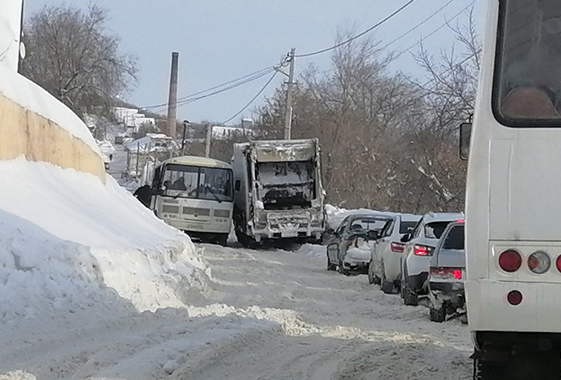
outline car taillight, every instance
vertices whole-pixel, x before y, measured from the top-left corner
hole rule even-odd
[[[498,260],[500,268],[506,272],[512,273],[516,271],[520,268],[522,263],[522,259],[519,253],[514,250],[510,249],[501,253]]]
[[[432,253],[433,247],[426,246],[417,244],[415,244],[414,247],[414,254],[418,256],[430,256]]]
[[[561,273],[561,255],[557,258],[556,262],[556,266],[559,272],[560,271]]]
[[[392,242],[390,246],[391,246],[391,251],[394,252],[402,253],[404,250],[405,245],[401,243],[393,242]]]
[[[461,269],[453,268],[446,268],[438,267],[436,268],[431,268],[430,273],[432,278],[449,279],[461,279],[462,277],[462,273]]]
[[[551,260],[546,252],[538,251],[531,254],[528,259],[528,266],[530,270],[534,273],[538,274],[542,274],[548,271],[551,265]]]

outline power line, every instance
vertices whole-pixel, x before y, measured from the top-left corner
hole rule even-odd
[[[245,80],[246,81],[236,83],[229,86],[213,92],[196,97],[189,98],[177,103],[177,107],[181,107],[194,102],[225,92],[238,87],[254,81],[261,78],[274,71],[276,72],[275,68],[268,71],[253,77]],[[165,110],[165,105],[164,107],[153,111],[153,112],[157,113]]]
[[[234,83],[238,82],[243,81],[240,85],[248,82],[242,80],[247,79],[252,80],[257,79],[271,72],[276,67],[270,66],[243,76],[223,83],[201,91],[194,93],[178,99],[178,103],[187,100],[196,96],[228,85]],[[140,107],[138,108],[145,109],[149,109],[165,107],[169,104],[167,103],[162,103],[160,104],[152,105]]]
[[[265,90],[268,86],[273,80],[277,74],[279,72],[275,71],[271,77],[254,97],[238,112],[234,115],[221,124],[225,124],[229,122],[238,116],[248,108]]]
[[[304,54],[295,55],[296,58],[307,57],[316,55],[320,54],[336,49],[353,41],[359,38],[377,28],[385,23],[394,17],[410,5],[417,0],[410,0],[402,6],[391,14],[376,24],[364,31],[352,37],[347,40],[330,47],[316,51]]]
[[[388,43],[381,48],[380,50],[384,50],[390,46],[408,35],[429,21],[441,12],[456,0],[450,0],[440,8],[424,20],[403,34]]]
[[[449,22],[454,20],[460,16],[462,14],[468,9],[474,5],[475,1],[476,0],[474,0],[459,12],[453,16],[450,20],[448,20],[432,32],[430,33],[419,41],[410,46],[399,53],[394,57],[393,56],[393,60],[395,60],[402,56],[404,54],[408,52],[413,48],[418,45],[419,45],[442,29],[447,26]]]

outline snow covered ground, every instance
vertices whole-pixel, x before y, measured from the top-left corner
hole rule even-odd
[[[59,329],[55,331],[40,324],[23,328],[14,323],[10,328],[18,329],[0,347],[0,379],[26,379],[23,375],[43,379],[217,379],[342,379],[469,379],[471,372],[469,335],[466,327],[455,321],[438,324],[430,322],[425,307],[404,307],[398,297],[386,295],[367,283],[365,276],[347,277],[325,270],[325,247],[306,245],[296,252],[278,250],[262,251],[201,245],[204,260],[210,266],[212,277],[200,290],[180,293],[184,305],[142,312],[123,301],[110,305],[106,301],[100,307],[108,318],[93,324],[77,311],[61,310],[43,319],[58,318]],[[115,299],[119,297],[107,288],[107,297]],[[96,302],[84,293],[84,302]]]

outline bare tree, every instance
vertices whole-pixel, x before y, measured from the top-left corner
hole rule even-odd
[[[136,82],[137,67],[135,58],[120,52],[120,39],[106,29],[105,24],[108,15],[106,10],[96,5],[90,5],[85,12],[70,5],[55,5],[44,7],[30,18],[24,29],[24,39],[29,53],[23,63],[22,74],[38,84],[71,108],[79,115],[86,113],[100,114],[105,112],[115,97],[128,91]]]

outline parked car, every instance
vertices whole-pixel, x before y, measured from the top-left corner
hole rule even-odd
[[[464,245],[464,222],[455,222],[448,225],[439,242],[430,261],[430,269],[428,285],[428,291],[430,303],[430,320],[436,322],[442,322],[446,319],[447,315],[465,316],[465,302],[464,283],[466,276],[466,259]]]
[[[402,240],[405,244],[404,253],[401,263],[401,295],[404,301],[405,305],[418,305],[418,294],[426,294],[427,288],[427,282],[430,265],[430,259],[439,240],[449,223],[457,221],[463,221],[464,216],[463,213],[433,213],[432,212],[424,215],[415,227],[414,231],[410,234],[404,236]]]
[[[382,232],[380,239],[374,245],[371,252],[371,260],[368,272],[368,279],[370,284],[380,284],[382,292],[389,294],[394,293],[396,289],[400,287],[401,273],[400,263],[404,253],[405,245],[402,241],[403,236],[412,232],[422,216],[403,214],[398,214],[387,224]]]
[[[383,228],[391,219],[391,217],[377,214],[353,214],[346,217],[335,231],[329,231],[330,239],[327,246],[327,270],[332,271],[338,269],[340,273],[347,275],[353,272],[362,272],[366,273],[371,257],[370,251],[372,246],[379,237]]]

